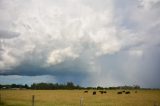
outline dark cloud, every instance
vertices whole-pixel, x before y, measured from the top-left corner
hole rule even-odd
[[[32,62],[28,63],[28,61],[26,62],[22,62],[24,63],[19,66],[15,67],[14,69],[3,71],[0,72],[0,75],[15,75],[32,76],[47,75],[51,75],[59,77],[75,77],[82,76],[80,77],[84,76],[84,77],[88,76],[89,73],[86,71],[88,66],[87,67],[87,62],[86,64],[84,63],[79,62],[81,61],[66,62],[53,66],[48,67],[40,66],[40,65]]]
[[[80,84],[86,86],[90,84],[91,85],[89,82],[86,82],[90,74],[87,70],[88,70],[86,65],[82,63],[74,61],[74,62],[63,63],[61,64],[50,67],[40,67],[38,63],[38,65],[35,65],[35,63],[24,63],[17,67],[13,69],[4,71],[0,71],[0,75],[3,76],[17,75],[22,76],[29,76],[31,77],[36,76],[40,76],[49,75],[54,77],[55,81],[55,82],[64,83],[71,81],[77,84]],[[33,80],[32,82],[34,82]]]
[[[0,39],[9,39],[19,36],[19,34],[18,33],[6,30],[0,30]]]

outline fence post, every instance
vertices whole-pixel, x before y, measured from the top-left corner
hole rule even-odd
[[[83,106],[83,97],[81,97],[80,100],[80,106]]]
[[[0,93],[0,105],[2,102],[2,98]]]
[[[34,106],[35,97],[36,96],[32,95],[32,106]]]

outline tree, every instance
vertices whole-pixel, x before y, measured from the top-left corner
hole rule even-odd
[[[25,83],[24,88],[28,89],[30,87],[26,84]]]
[[[73,83],[71,82],[67,82],[67,88],[70,89],[74,89],[75,87]]]

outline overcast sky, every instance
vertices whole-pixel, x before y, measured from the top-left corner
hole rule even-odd
[[[132,85],[139,85],[143,87],[160,88],[160,9],[160,0],[0,0],[0,83],[3,84],[13,83],[22,84],[30,84],[34,82],[49,82],[56,83],[54,82],[65,83],[70,81],[83,86],[109,86]]]

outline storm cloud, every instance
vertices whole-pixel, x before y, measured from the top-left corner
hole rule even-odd
[[[160,10],[159,6],[160,2],[159,0],[103,0],[39,0],[28,0],[30,1],[22,0],[1,0],[0,3],[0,45],[0,70],[1,82],[5,83],[5,78],[11,77],[14,75],[31,77],[34,76],[39,76],[48,75],[53,77],[55,82],[59,82],[72,81],[84,85],[95,86],[99,85],[104,86],[131,85],[136,84],[141,85],[144,87],[160,87],[159,81],[160,69],[159,65],[160,39],[160,23],[159,14]]]

